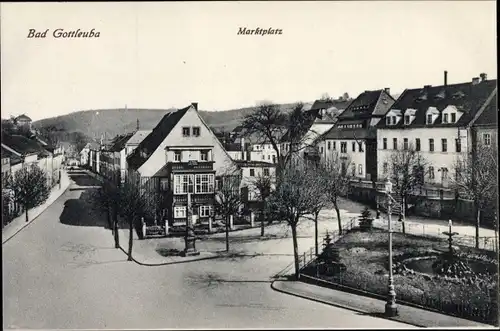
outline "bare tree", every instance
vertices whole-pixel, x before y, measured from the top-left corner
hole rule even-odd
[[[241,198],[240,189],[241,177],[238,171],[228,172],[221,176],[218,189],[216,187],[215,202],[215,207],[216,213],[223,216],[225,221],[226,239],[226,251],[229,252],[229,229],[230,217],[239,213],[240,207],[243,203]]]
[[[256,188],[257,192],[257,196],[259,200],[260,204],[261,236],[264,236],[265,229],[264,225],[266,217],[267,205],[267,201],[272,192],[273,184],[272,177],[268,176],[258,175],[252,184]]]
[[[277,182],[276,189],[271,196],[269,200],[270,207],[287,222],[291,229],[292,233],[294,257],[295,269],[295,276],[298,280],[300,272],[297,233],[297,226],[300,219],[306,215],[311,214],[315,207],[315,189],[313,184],[313,179],[316,174],[311,171],[300,161],[289,163],[277,176]]]
[[[427,167],[427,162],[420,152],[415,149],[413,145],[409,145],[407,149],[401,149],[392,151],[387,160],[388,170],[388,177],[393,184],[394,195],[398,197],[401,202],[401,212],[403,216],[406,216],[408,211],[408,197],[423,187],[425,170]],[[403,224],[403,233],[405,232],[404,223]]]
[[[276,105],[268,103],[263,103],[257,107],[255,111],[245,116],[242,125],[246,135],[255,135],[261,144],[267,143],[271,144],[277,156],[277,173],[287,166],[291,159],[298,154],[298,152],[306,147],[305,141],[305,137],[311,126],[313,118],[311,112],[303,111],[303,104],[299,103],[294,106],[293,110],[289,113],[282,110]],[[282,142],[286,142],[286,148],[281,148]]]
[[[315,228],[315,253],[317,257],[319,254],[319,241],[318,220],[320,212],[326,207],[328,200],[328,196],[326,193],[328,188],[328,184],[329,178],[320,170],[322,169],[317,166],[309,165],[316,171],[317,175],[312,177],[312,181],[311,183],[314,195],[314,205],[312,211]]]
[[[29,209],[33,208],[42,204],[49,198],[50,192],[50,188],[47,182],[47,175],[37,164],[32,164],[17,171],[14,176],[9,178],[7,186],[14,191],[14,201],[24,207],[26,223],[29,221]]]
[[[132,260],[133,238],[133,231],[134,227],[141,218],[145,216],[151,216],[151,212],[154,211],[155,205],[154,207],[155,198],[151,197],[155,194],[146,188],[140,186],[140,180],[135,180],[132,178],[126,178],[124,182],[119,185],[117,191],[117,204],[118,214],[125,218],[129,226],[129,236],[128,259],[130,261]]]
[[[342,224],[339,206],[339,198],[347,196],[350,186],[350,177],[348,169],[350,162],[349,157],[341,158],[338,153],[334,153],[324,160],[324,162],[321,162],[318,168],[324,181],[326,199],[333,204],[337,215],[339,234],[342,234]]]
[[[476,239],[476,248],[479,248],[479,230],[482,214],[489,208],[493,208],[496,215],[496,208],[495,204],[498,202],[497,185],[498,185],[497,178],[498,165],[497,156],[497,149],[489,146],[479,145],[474,152],[460,155],[454,165],[455,178],[451,180],[461,197],[473,201],[476,214],[476,231],[475,235]]]

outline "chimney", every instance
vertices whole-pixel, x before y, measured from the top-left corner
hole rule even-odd
[[[446,71],[444,71],[444,86],[447,86],[447,78],[448,72]]]
[[[480,76],[482,82],[487,80],[487,74],[485,73],[481,73]]]
[[[472,80],[472,85],[476,85],[479,84],[480,80],[479,82],[479,77],[473,77]]]
[[[192,102],[192,106],[194,107],[197,112],[198,110],[198,103],[196,102]]]
[[[384,87],[384,91],[388,94],[390,95],[390,88],[386,87],[385,89]]]
[[[139,119],[137,119],[136,128],[136,129],[138,132],[140,128],[140,124]]]

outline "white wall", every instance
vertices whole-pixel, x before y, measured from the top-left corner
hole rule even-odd
[[[366,144],[364,140],[344,139],[328,139],[323,141],[319,144],[321,159],[325,161],[331,160],[335,155],[341,157],[346,156],[350,161],[350,165],[347,170],[349,175],[352,175],[352,167],[356,168],[354,177],[364,179],[366,176]],[[346,153],[341,153],[341,142],[345,142],[347,145]],[[359,147],[358,140],[362,146],[362,152],[359,151]],[[355,150],[353,153],[352,144],[355,143],[356,145]],[[362,168],[362,172],[359,172],[360,164]],[[330,142],[330,149],[328,149],[328,142]],[[323,147],[323,153],[321,153],[321,147]],[[336,148],[333,150],[334,144]]]
[[[449,181],[441,181],[441,172],[437,171],[442,167],[448,168],[448,178],[454,176],[454,165],[460,154],[456,152],[456,143],[455,139],[459,138],[458,128],[441,128],[408,128],[400,130],[398,129],[381,129],[377,130],[377,170],[379,179],[385,178],[385,174],[383,174],[383,165],[388,159],[393,151],[393,138],[398,138],[398,149],[403,149],[403,139],[408,137],[408,142],[414,146],[416,138],[420,138],[421,149],[421,153],[428,165],[434,167],[435,179],[430,179],[426,173],[425,179],[426,183],[448,185]],[[463,136],[460,140],[462,153],[467,152],[467,138]],[[447,152],[442,152],[441,139],[447,138]],[[429,152],[429,139],[434,139],[434,152]],[[387,138],[387,150],[383,150],[383,138]],[[427,172],[428,168],[424,170]]]
[[[152,177],[166,162],[166,152],[165,148],[168,146],[183,146],[187,147],[202,146],[213,146],[212,153],[212,157],[214,161],[214,170],[216,170],[216,175],[221,175],[225,173],[234,171],[236,167],[234,163],[219,141],[213,133],[204,123],[199,116],[198,112],[192,107],[184,115],[166,138],[142,166],[138,170],[142,177]],[[183,137],[181,129],[185,126],[196,126],[200,127],[200,137]]]
[[[242,178],[241,182],[240,187],[248,187],[249,196],[249,200],[256,200],[258,195],[258,191],[254,185],[254,181],[260,176],[263,176],[264,169],[269,169],[269,174],[271,178],[273,183],[276,175],[276,167],[245,167],[247,166],[241,168],[241,172]],[[254,176],[250,176],[250,169],[254,169]]]

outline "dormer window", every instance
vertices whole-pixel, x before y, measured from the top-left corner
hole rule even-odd
[[[464,96],[466,95],[461,91],[459,91],[455,93],[452,96],[453,99],[459,99],[463,97]]]
[[[432,124],[433,120],[432,122],[432,114],[428,114],[427,117],[427,124]]]
[[[451,123],[455,123],[456,121],[456,113],[452,113],[450,114],[451,116]]]
[[[395,116],[392,117],[393,121],[392,119],[393,123],[393,125],[396,125],[397,121],[397,117]]]
[[[406,125],[410,124],[410,117],[409,115],[405,115],[404,118],[404,124]]]
[[[443,123],[448,123],[448,114],[443,114]]]

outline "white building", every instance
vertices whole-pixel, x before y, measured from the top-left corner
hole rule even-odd
[[[426,184],[431,187],[448,188],[454,175],[454,165],[460,155],[469,152],[472,145],[471,126],[474,122],[483,112],[486,107],[495,102],[496,94],[496,80],[487,80],[485,74],[481,75],[483,79],[475,78],[472,82],[448,85],[445,71],[445,84],[440,86],[433,86],[427,85],[422,88],[410,89],[405,90],[383,119],[377,126],[377,160],[378,176],[381,180],[387,177],[390,165],[388,161],[391,155],[395,150],[413,148],[421,153],[428,167],[424,171]]]

